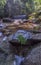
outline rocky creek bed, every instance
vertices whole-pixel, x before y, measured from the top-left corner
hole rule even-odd
[[[0,29],[1,27],[0,31],[0,65],[41,65],[41,33],[36,33],[30,32],[23,30],[19,30],[14,34],[7,35],[3,34],[3,31],[2,33],[1,29],[5,28],[1,25]],[[14,40],[16,41],[19,34],[20,35],[21,35],[27,40],[26,45],[16,45],[18,44],[14,45],[13,43],[15,43]],[[10,40],[12,41],[14,42],[10,42]],[[29,38],[29,42],[28,40]],[[5,26],[5,25],[4,24],[4,26]]]
[[[38,65],[39,65],[40,64],[41,65],[41,46],[41,42],[38,42],[38,44],[34,44],[34,43],[33,41],[33,45],[29,45],[28,47],[28,45],[24,46],[20,45],[22,46],[14,46],[7,41],[11,38],[3,35],[2,34],[1,32],[0,34],[0,65],[8,65],[6,64],[11,65],[26,65],[24,64],[29,65],[35,65],[36,64],[37,65],[37,61],[38,63]],[[39,33],[36,34],[32,36],[35,37],[36,35],[36,37],[35,40],[36,38],[41,39],[41,34],[37,34]],[[31,44],[31,42],[28,43]],[[2,36],[1,37],[1,35],[2,35]],[[14,39],[14,38],[13,37],[13,39]],[[36,61],[35,62],[35,60],[36,60]]]

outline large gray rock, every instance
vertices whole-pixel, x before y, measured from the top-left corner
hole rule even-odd
[[[22,65],[41,65],[41,45],[38,46],[32,50],[30,54],[29,54],[21,64]]]
[[[33,39],[41,40],[41,33],[36,33],[38,34],[33,34],[32,36],[32,40]]]
[[[18,39],[18,36],[22,35],[26,40],[29,39],[33,38],[32,37],[32,33],[28,32],[24,30],[19,30],[14,34],[12,35],[12,39]]]

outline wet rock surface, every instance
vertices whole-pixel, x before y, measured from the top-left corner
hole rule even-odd
[[[32,33],[28,32],[24,30],[19,30],[13,35],[13,39],[18,39],[18,36],[21,35],[26,39],[28,39],[32,38]]]
[[[16,47],[19,43],[20,46],[21,42],[20,44],[19,39],[20,36],[24,38],[25,40],[33,38],[32,37],[32,33],[28,32],[24,30],[19,30],[14,34],[13,34],[9,37],[10,43],[16,45]]]
[[[14,34],[10,35],[9,38],[10,43],[17,46],[17,45],[22,43],[19,42],[18,36],[22,35],[24,38],[25,40],[26,38],[27,43],[26,41],[25,45],[32,45],[30,44],[34,45],[41,42],[41,33],[35,33],[31,32],[33,33],[23,30],[19,30]]]
[[[19,30],[14,34],[10,35],[9,39],[11,40],[18,39],[18,36],[21,35],[27,40],[28,39],[40,40],[41,40],[41,33],[35,33],[23,30]]]

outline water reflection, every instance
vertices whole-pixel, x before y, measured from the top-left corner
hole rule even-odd
[[[20,64],[24,59],[24,57],[15,55],[15,58],[14,65],[20,65]]]

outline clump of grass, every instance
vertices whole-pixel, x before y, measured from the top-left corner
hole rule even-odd
[[[26,44],[26,39],[21,35],[18,36],[18,41],[22,44]]]

